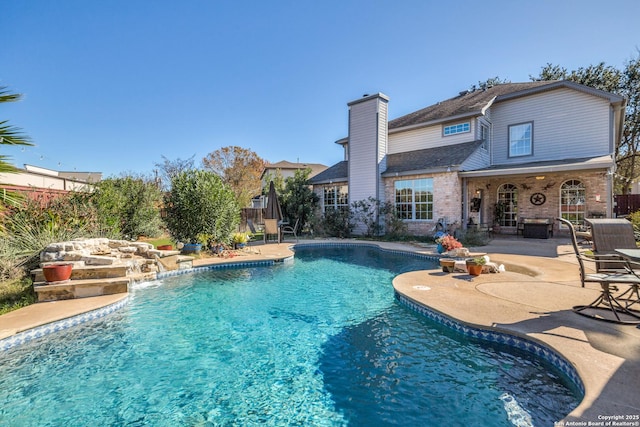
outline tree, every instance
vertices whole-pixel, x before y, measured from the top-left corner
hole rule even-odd
[[[285,189],[285,180],[282,174],[280,169],[276,169],[276,172],[266,172],[262,180],[263,186],[262,191],[262,195],[266,195],[268,194],[270,182],[273,181],[275,189],[278,194],[283,194]]]
[[[194,169],[194,162],[195,154],[186,159],[182,159],[178,158],[174,160],[170,160],[164,156],[161,156],[164,162],[154,164],[159,174],[158,178],[160,187],[166,192],[169,188],[170,184],[173,177],[184,171]]]
[[[498,76],[493,77],[486,79],[488,80],[482,81],[478,81],[478,84],[471,87],[470,90],[473,91],[477,89],[484,90],[490,87],[500,84],[511,83],[510,80],[506,79],[502,79]]]
[[[319,199],[316,194],[312,192],[309,183],[309,177],[312,172],[310,168],[296,170],[293,177],[286,178],[285,183],[285,187],[281,197],[282,201],[283,215],[291,221],[298,220],[300,225],[303,226],[310,220]]]
[[[170,191],[165,193],[166,225],[173,239],[178,242],[189,243],[228,243],[240,220],[239,211],[234,192],[224,183],[220,177],[211,171],[199,170],[186,170],[173,177]]]
[[[617,172],[615,179],[615,188],[617,193],[626,193],[628,189],[628,182],[640,175],[640,65],[640,53],[637,56],[626,62],[623,70],[619,70],[602,62],[597,64],[579,68],[570,72],[566,68],[548,63],[542,69],[538,77],[530,76],[533,81],[550,80],[567,80],[620,95],[627,99],[623,131],[621,141],[617,142],[614,153],[615,157]]]
[[[253,196],[261,194],[262,186],[261,176],[267,162],[261,158],[253,151],[236,146],[230,146],[221,148],[207,155],[203,160],[204,168],[217,174],[232,189],[235,194],[240,207],[248,207]]]
[[[93,202],[96,207],[101,225],[105,230],[109,230],[109,234],[116,234],[129,239],[135,239],[141,236],[155,237],[161,234],[160,206],[162,202],[162,194],[153,179],[137,176],[128,175],[117,178],[106,179],[96,184],[95,189],[91,197]]]
[[[30,140],[26,135],[22,134],[20,129],[10,125],[7,120],[0,121],[0,144],[7,145],[22,145],[29,146],[33,145]],[[20,197],[14,193],[6,192],[0,193],[0,208],[4,205],[16,205],[20,202]],[[13,102],[17,101],[21,99],[21,95],[10,93],[6,87],[0,85],[0,103]],[[0,155],[0,173],[15,173],[19,170],[9,162],[9,157],[5,155]]]

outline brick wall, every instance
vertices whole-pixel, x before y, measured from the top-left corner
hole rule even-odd
[[[535,175],[506,177],[470,179],[468,183],[469,198],[473,198],[477,189],[481,189],[483,194],[482,209],[482,222],[493,223],[493,211],[497,198],[497,192],[499,187],[504,184],[514,184],[518,189],[518,218],[557,218],[560,214],[560,189],[562,184],[569,180],[579,180],[585,185],[585,211],[588,218],[598,214],[606,215],[607,210],[607,181],[606,172],[602,171],[589,172],[581,171],[570,171],[551,174],[545,173],[543,179],[536,179]],[[531,201],[531,196],[536,193],[542,193],[546,199],[543,205],[534,205]],[[515,230],[503,228],[502,232],[515,234]],[[555,223],[554,227],[557,230],[559,224]]]
[[[416,235],[432,235],[436,224],[439,218],[447,218],[449,224],[456,222],[461,225],[461,184],[456,172],[435,174],[423,175],[409,175],[400,177],[386,178],[384,181],[386,201],[395,202],[395,182],[401,180],[409,180],[425,178],[433,178],[434,198],[434,208],[433,219],[428,221],[406,221],[409,234]]]

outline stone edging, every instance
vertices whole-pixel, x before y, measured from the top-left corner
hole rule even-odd
[[[551,348],[529,339],[520,337],[513,334],[469,326],[452,318],[446,316],[428,307],[409,298],[394,290],[396,299],[402,304],[435,322],[458,332],[466,336],[510,346],[525,351],[543,359],[551,364],[562,372],[575,385],[582,395],[586,394],[584,384],[573,365],[568,360]]]

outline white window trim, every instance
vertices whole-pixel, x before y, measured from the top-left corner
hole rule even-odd
[[[517,157],[532,156],[534,152],[534,121],[528,121],[526,122],[516,123],[508,126],[507,136],[508,146],[508,158]],[[524,154],[513,154],[512,151],[511,128],[517,126],[521,126],[524,125],[530,125],[531,130],[530,131],[529,152]]]
[[[427,178],[420,178],[404,180],[398,180],[394,182],[394,206],[397,211],[399,204],[406,204],[397,202],[395,198],[395,194],[397,190],[396,183],[409,181],[413,184],[411,186],[412,192],[412,199],[410,203],[412,210],[412,218],[400,218],[404,221],[415,222],[428,221],[432,221],[434,216],[434,210],[435,202],[433,199],[433,180],[432,176]],[[429,202],[423,203],[427,205],[431,204],[431,218],[424,218],[416,219],[416,204],[424,204],[422,203],[417,203],[415,199],[415,181],[423,180],[421,179],[431,180],[431,189],[432,199],[430,203]]]
[[[468,122],[461,122],[447,125],[443,125],[442,132],[443,137],[451,136],[463,133],[467,133],[471,132],[471,122],[467,121]],[[454,129],[461,126],[465,127],[466,124],[466,129],[458,131],[459,130]],[[447,133],[446,129],[450,129],[448,128],[454,128],[452,132]]]

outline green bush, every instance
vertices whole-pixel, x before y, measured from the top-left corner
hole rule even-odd
[[[314,225],[314,233],[320,236],[345,238],[350,236],[354,226],[351,220],[350,211],[339,209],[328,209],[320,219]]]
[[[45,247],[51,243],[99,234],[99,224],[96,219],[95,209],[87,199],[86,194],[71,193],[65,195],[61,195],[45,203],[39,200],[24,199],[22,204],[9,210],[2,220],[2,244],[0,244],[0,277],[10,278],[37,266],[39,261],[39,254]]]
[[[408,237],[408,228],[406,223],[398,217],[396,208],[394,204],[389,202],[383,202],[372,197],[367,199],[351,203],[351,218],[354,223],[362,223],[366,229],[364,237],[378,237],[384,240],[406,240]]]
[[[484,246],[488,244],[490,239],[486,232],[483,232],[472,229],[465,230],[460,230],[460,234],[459,239],[465,247],[471,247]]]
[[[165,196],[165,203],[166,215],[165,222],[171,236],[176,242],[191,243],[230,243],[232,233],[240,222],[240,211],[233,191],[224,184],[219,176],[212,172],[199,170],[188,170],[175,175],[172,179],[171,189]]]
[[[160,217],[160,207],[162,200],[162,194],[156,183],[150,179],[128,175],[118,178],[109,178],[98,183],[91,197],[92,202],[97,209],[98,219],[103,228],[112,234],[124,238],[134,240],[141,236],[156,237],[162,235],[162,221]]]
[[[319,197],[310,189],[308,181],[311,170],[308,168],[303,170],[296,170],[294,177],[288,177],[285,181],[285,187],[282,196],[282,207],[284,217],[289,219],[292,225],[297,219],[302,230],[303,226],[311,221]]]
[[[636,212],[631,213],[628,218],[631,222],[633,226],[635,239],[636,241],[640,241],[640,211],[636,211]]]

